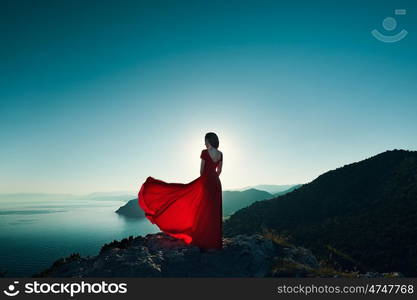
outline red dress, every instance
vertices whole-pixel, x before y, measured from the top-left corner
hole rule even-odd
[[[178,183],[167,183],[149,176],[142,186],[138,194],[138,199],[140,207],[144,210],[146,216],[152,223],[157,225],[162,231],[172,236],[183,240],[188,244],[192,244],[200,247],[204,249],[222,249],[222,189],[220,179],[216,172],[216,168],[223,158],[216,162],[213,161],[207,150],[203,150],[200,157],[205,160],[204,170],[202,175],[188,184]]]

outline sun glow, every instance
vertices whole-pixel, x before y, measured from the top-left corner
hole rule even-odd
[[[220,144],[219,145],[219,150],[223,153],[224,161],[221,177],[223,188],[227,188],[231,186],[240,186],[245,183],[239,183],[240,165],[239,147],[234,135],[226,130],[212,130],[201,131],[198,133],[194,133],[189,136],[189,142],[185,146],[184,153],[186,153],[186,173],[190,175],[190,180],[196,173],[199,174],[200,162],[201,161],[199,157],[202,150],[206,149],[204,142],[204,137],[207,132],[212,131],[216,133],[219,137]],[[233,175],[231,171],[231,170],[233,170]]]

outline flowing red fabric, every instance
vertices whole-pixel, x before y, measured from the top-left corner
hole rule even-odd
[[[183,240],[188,244],[192,244],[204,249],[222,249],[222,189],[220,180],[218,175],[216,169],[223,157],[218,161],[214,163],[207,150],[203,150],[200,156],[205,162],[203,173],[200,177],[187,184],[179,183],[169,183],[156,179],[152,177],[148,177],[141,187],[138,196],[138,201],[140,206],[144,211],[146,216],[152,223],[157,225],[162,231],[172,236]]]

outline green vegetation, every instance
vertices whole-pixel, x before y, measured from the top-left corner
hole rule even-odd
[[[249,234],[262,233],[263,228],[270,228],[279,232],[287,232],[292,238],[291,242],[310,249],[321,259],[328,261],[331,266],[337,269],[353,271],[401,272],[408,276],[417,276],[417,151],[394,150],[385,152],[374,157],[327,172],[311,182],[285,195],[269,200],[258,202],[238,211],[225,221],[224,228],[225,237],[243,233]]]
[[[100,251],[100,253],[101,253],[109,249],[116,248],[123,249],[127,249],[132,243],[134,239],[133,236],[129,236],[128,238],[125,238],[120,241],[114,240],[112,243],[111,241],[108,245],[107,243],[103,245]]]

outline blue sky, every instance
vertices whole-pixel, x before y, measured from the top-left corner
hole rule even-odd
[[[199,155],[203,147],[203,136],[208,131],[216,131],[220,138],[220,148],[224,153],[223,189],[259,184],[284,184],[309,182],[325,171],[392,149],[417,149],[417,80],[416,1],[278,1],[1,1],[0,32],[2,42],[0,63],[0,193],[49,192],[81,193],[122,190],[136,191],[148,175],[171,182],[188,182],[199,176]],[[369,31],[377,29],[386,34],[381,23],[388,16],[395,17],[399,25],[393,34],[405,28],[410,34],[398,43],[383,43],[373,38]],[[393,9],[407,8],[407,15],[396,16]]]

